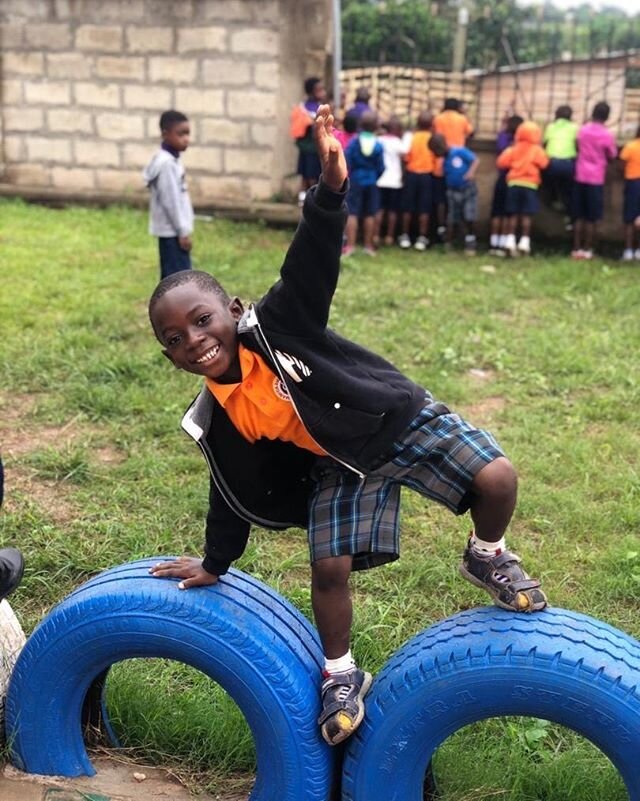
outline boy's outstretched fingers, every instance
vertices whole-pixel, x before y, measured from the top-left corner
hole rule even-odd
[[[314,130],[317,148],[322,167],[322,175],[324,183],[335,192],[340,192],[347,176],[347,166],[343,150],[339,142],[332,134],[334,118],[329,105],[320,105],[317,113]]]

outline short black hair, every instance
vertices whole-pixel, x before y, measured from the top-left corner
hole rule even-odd
[[[601,102],[596,103],[593,109],[592,116],[593,119],[599,122],[606,122],[609,116],[610,112],[610,107],[608,103],[604,101],[599,101]]]
[[[188,122],[188,117],[184,114],[176,110],[167,110],[161,114],[159,121],[159,126],[161,131],[168,131],[176,125],[183,122]]]
[[[570,120],[573,112],[571,106],[564,104],[566,105],[561,105],[556,109],[555,114],[555,119],[565,119]]]
[[[313,76],[308,78],[304,82],[304,90],[307,95],[311,96],[317,84],[321,83],[321,79],[317,77]]]
[[[375,132],[378,126],[378,117],[376,111],[367,111],[362,113],[360,117],[360,126],[363,131],[372,133]]]
[[[506,128],[508,133],[514,135],[518,127],[524,122],[524,118],[520,115],[514,114],[508,118]]]
[[[153,313],[156,305],[163,296],[176,287],[189,283],[195,283],[202,291],[215,293],[226,305],[230,302],[231,298],[221,284],[212,276],[204,271],[192,270],[183,270],[165,277],[157,285],[150,298],[148,306],[148,313],[150,321],[156,337],[160,340],[153,321]]]
[[[436,133],[429,138],[428,144],[428,148],[437,155],[445,154],[448,152],[448,148],[447,143],[445,138],[442,134]]]
[[[444,102],[444,110],[450,110],[459,111],[460,107],[460,102],[457,98],[453,97],[447,97]]]
[[[344,118],[343,123],[343,127],[345,132],[350,133],[355,133],[358,128],[359,118],[354,114],[347,114]]]
[[[363,102],[368,103],[371,96],[369,89],[364,86],[362,86],[357,89],[356,94],[356,102]]]

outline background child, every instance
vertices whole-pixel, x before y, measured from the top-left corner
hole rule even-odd
[[[625,261],[640,260],[640,247],[634,248],[634,241],[636,237],[636,233],[640,228],[640,126],[636,132],[635,138],[624,146],[618,156],[624,163],[624,202],[623,211],[624,233],[624,249],[622,259]]]
[[[377,115],[371,111],[362,113],[360,120],[361,131],[350,143],[345,152],[350,179],[350,186],[347,198],[349,214],[346,227],[346,244],[343,250],[343,256],[347,257],[354,252],[358,230],[358,220],[362,217],[364,253],[371,256],[375,255],[374,241],[375,219],[379,209],[379,192],[377,181],[384,171],[384,163],[383,150],[375,135],[377,127]]]
[[[468,139],[473,133],[473,127],[463,111],[463,103],[453,96],[445,99],[442,111],[434,117],[433,131],[443,136],[448,147],[464,147]],[[433,175],[433,207],[436,217],[438,238],[444,238],[446,230],[446,185],[444,179],[442,160],[436,160]]]
[[[512,257],[518,253],[529,255],[531,248],[530,236],[532,219],[539,207],[538,191],[541,181],[541,171],[548,165],[549,159],[540,145],[541,139],[541,129],[533,122],[525,122],[519,125],[515,133],[514,144],[506,149],[497,159],[498,168],[507,169],[507,185],[506,212],[509,218],[505,249]],[[519,223],[520,237],[516,248],[516,235]]]
[[[326,99],[326,90],[320,78],[310,77],[304,81],[304,90],[307,98],[291,111],[290,128],[290,135],[294,140],[299,152],[297,168],[297,172],[301,177],[301,187],[298,197],[298,204],[302,206],[306,191],[317,182],[321,169],[313,137],[313,121],[319,107]]]
[[[591,121],[580,128],[577,139],[578,154],[576,159],[575,178],[572,202],[572,211],[574,219],[574,247],[571,254],[572,258],[590,260],[593,256],[593,245],[596,223],[602,218],[604,210],[603,193],[607,163],[617,156],[617,146],[613,135],[605,126],[611,109],[606,102],[599,102],[594,106]]]
[[[465,550],[460,570],[468,580],[488,591],[498,605],[517,611],[536,611],[547,604],[539,582],[522,571],[519,558],[505,547],[504,533],[514,510],[517,487],[516,473],[491,435],[468,424],[381,357],[338,335],[326,326],[338,278],[344,217],[343,204],[347,167],[339,143],[331,136],[332,120],[328,106],[322,106],[315,126],[323,172],[319,185],[308,193],[300,223],[280,271],[280,280],[248,311],[206,272],[181,273],[161,281],[150,299],[149,316],[164,353],[175,367],[203,377],[205,385],[185,416],[183,427],[195,437],[217,478],[212,475],[204,560],[186,557],[152,566],[150,574],[180,578],[179,589],[215,584],[246,546],[252,519],[272,528],[306,525],[311,553],[311,601],[325,656],[321,693],[323,709],[318,722],[325,740],[334,746],[347,738],[360,724],[371,676],[356,666],[350,650],[352,607],[349,578],[353,569],[367,569],[399,558],[399,490],[404,485],[460,514],[469,509],[476,529]]]
[[[572,212],[571,206],[575,169],[575,160],[577,153],[576,144],[578,129],[577,124],[571,121],[572,113],[571,107],[567,105],[561,105],[556,109],[554,122],[547,125],[544,133],[543,142],[545,149],[550,161],[544,175],[544,182],[549,188],[552,200],[559,199],[567,217],[567,224],[570,228]]]
[[[435,158],[428,145],[431,134],[433,117],[429,111],[420,112],[417,121],[417,130],[413,133],[405,160],[406,168],[402,200],[403,215],[402,220],[402,233],[398,240],[399,247],[406,249],[411,247],[410,229],[413,215],[418,215],[418,235],[413,248],[419,251],[425,251],[429,244],[428,234],[430,214],[433,202],[432,189],[432,180],[435,163]]]
[[[340,143],[344,151],[356,135],[358,127],[358,118],[352,115],[348,114],[344,117],[342,124],[342,129],[336,129],[334,133],[335,137]]]
[[[404,137],[401,121],[396,117],[391,117],[384,127],[385,129],[379,139],[383,152],[385,170],[378,180],[377,184],[380,190],[380,203],[381,207],[376,218],[376,239],[380,239],[380,232],[386,214],[385,245],[393,245],[395,238],[397,218],[402,206],[403,169],[402,158],[408,151],[412,136]]]
[[[506,182],[507,169],[498,169],[498,175],[494,187],[492,201],[490,227],[490,254],[504,256],[506,240],[508,234],[509,220],[506,213],[507,181]],[[513,144],[515,132],[524,119],[518,115],[508,115],[505,120],[503,129],[498,133],[496,141],[496,151],[498,156]]]
[[[474,177],[479,163],[475,154],[466,147],[449,147],[442,134],[433,134],[429,142],[429,147],[436,156],[443,159],[443,169],[447,195],[447,243],[452,246],[458,225],[464,225],[465,233],[465,252],[469,255],[476,255],[476,239],[473,226],[477,218],[477,188]]]
[[[186,183],[184,167],[179,157],[188,147],[190,138],[190,128],[188,118],[179,111],[169,110],[162,113],[159,122],[162,140],[161,149],[156,152],[143,172],[143,178],[150,191],[150,209],[149,232],[158,238],[159,246],[161,277],[165,277],[175,272],[191,268],[190,252],[192,248],[193,210]]]

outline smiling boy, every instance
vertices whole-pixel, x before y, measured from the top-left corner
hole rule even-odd
[[[498,605],[518,611],[536,611],[547,604],[539,582],[523,572],[517,556],[506,549],[503,536],[515,507],[517,482],[514,469],[491,435],[470,425],[379,356],[327,328],[329,310],[338,279],[348,173],[342,149],[332,135],[333,118],[328,106],[321,106],[314,126],[323,171],[319,184],[306,195],[302,218],[276,283],[259,302],[245,310],[238,298],[230,297],[215,279],[202,272],[180,273],[161,281],[150,299],[149,312],[154,331],[173,366],[204,377],[204,387],[183,418],[182,427],[199,443],[210,469],[210,496],[204,559],[185,557],[153,566],[151,574],[181,578],[179,589],[215,584],[245,549],[251,523],[276,530],[298,525],[308,530],[311,564],[312,605],[325,656],[319,722],[325,741],[335,745],[350,735],[361,722],[371,676],[356,666],[350,651],[352,605],[349,587],[350,571],[373,567],[399,558],[399,489],[404,485],[460,514],[470,510],[475,530],[465,550],[460,570],[467,579],[488,591]]]

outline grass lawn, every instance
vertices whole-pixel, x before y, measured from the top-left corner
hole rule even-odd
[[[520,499],[509,538],[531,572],[541,577],[553,605],[587,612],[640,638],[638,599],[640,592],[640,392],[639,351],[640,268],[599,260],[586,264],[551,255],[516,261],[393,250],[372,259],[358,255],[345,264],[332,311],[332,327],[381,353],[457,411],[494,432],[520,472]],[[171,369],[152,337],[146,317],[146,301],[157,280],[155,241],[146,234],[146,214],[124,208],[55,210],[0,201],[0,444],[6,464],[8,497],[0,522],[0,544],[19,544],[28,559],[25,580],[11,601],[27,631],[70,590],[99,570],[142,556],[201,551],[208,475],[198,449],[179,430],[179,417],[199,388],[197,378]],[[122,739],[140,759],[172,766],[195,788],[239,792],[250,786],[254,756],[250,734],[231,700],[192,669],[157,660],[116,665],[108,684],[109,712]],[[436,766],[445,801],[534,801],[623,801],[627,796],[613,767],[590,744],[564,729],[535,720],[498,719],[475,725],[454,735],[438,752]],[[456,565],[471,523],[405,493],[402,529],[403,560],[354,579],[355,602],[354,651],[360,663],[375,672],[406,639],[440,618],[488,600],[458,576]],[[244,299],[257,299],[275,278],[292,232],[215,220],[197,224],[195,261]],[[301,531],[274,533],[256,530],[238,566],[277,588],[310,616],[310,597],[305,536]]]

